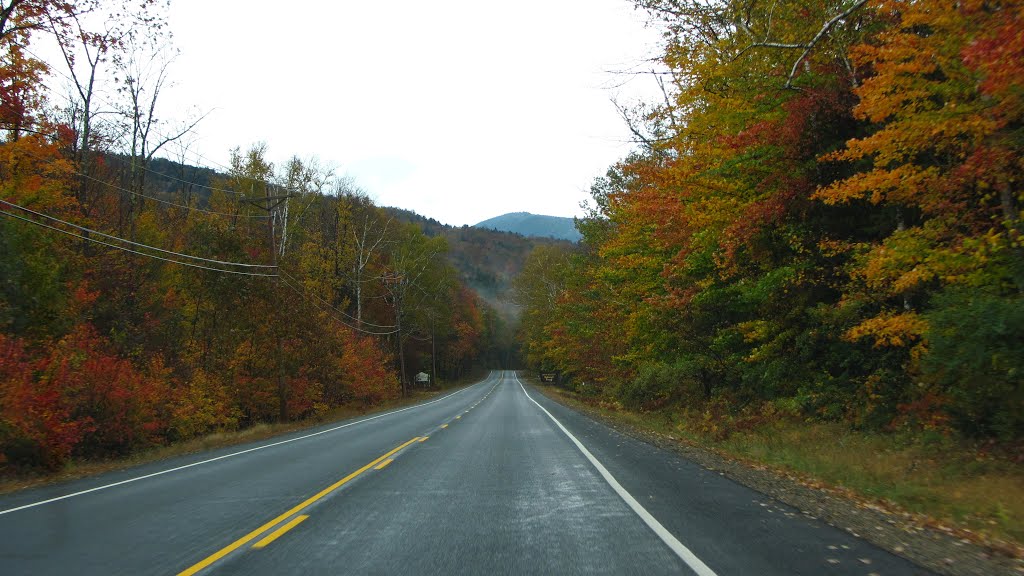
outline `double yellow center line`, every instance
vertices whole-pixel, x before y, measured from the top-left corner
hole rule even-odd
[[[375,467],[390,459],[393,455],[412,444],[426,440],[426,437],[416,437],[409,440],[329,486],[265,524],[178,574],[178,576],[192,576],[250,542],[272,528],[323,498],[370,469]],[[262,548],[307,518],[308,516],[299,515],[255,544],[255,548]]]
[[[426,441],[429,436],[418,436],[400,445],[326,488],[253,531],[240,538],[178,574],[178,576],[192,576],[206,568],[277,526],[278,528],[255,543],[252,548],[263,548],[308,518],[308,515],[296,515],[300,512],[372,468],[383,469],[393,461],[392,456],[412,444]],[[458,419],[481,402],[495,390],[493,386],[488,393],[469,409],[454,418]],[[438,428],[443,429],[448,427],[449,423],[444,423]],[[280,524],[290,518],[288,523]]]

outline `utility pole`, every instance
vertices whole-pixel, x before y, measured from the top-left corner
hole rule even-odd
[[[242,201],[249,203],[267,212],[267,227],[272,260],[272,264],[277,267],[279,262],[274,225],[274,211],[288,199],[298,195],[288,194],[272,196],[269,187],[267,187],[265,196],[258,198],[241,198]],[[280,326],[276,326],[276,358],[278,378],[279,421],[283,422],[287,421],[288,414],[287,407],[287,388],[283,362],[283,339]],[[280,275],[275,280],[276,291],[280,294]]]

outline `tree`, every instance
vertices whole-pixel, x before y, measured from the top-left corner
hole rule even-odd
[[[1021,431],[1017,359],[1003,343],[1020,339],[1016,314],[1022,292],[1020,120],[1021,5],[978,1],[949,4],[848,0],[811,5],[797,2],[646,0],[637,3],[666,27],[662,103],[637,106],[624,115],[642,146],[592,186],[593,206],[578,226],[584,235],[581,251],[562,266],[557,298],[543,297],[544,280],[531,268],[518,281],[525,308],[523,337],[532,363],[551,365],[601,386],[602,392],[638,410],[684,402],[689,407],[740,412],[754,404],[789,398],[810,416],[878,428],[909,425],[952,426],[964,433],[1015,438]],[[989,320],[965,322],[964,313]]]
[[[135,225],[137,213],[144,208],[144,194],[146,178],[150,163],[158,152],[166,146],[180,139],[193,130],[205,115],[185,123],[170,134],[157,133],[158,128],[162,123],[157,115],[157,101],[168,80],[168,71],[175,54],[169,44],[155,44],[161,39],[140,37],[135,30],[128,32],[125,42],[126,57],[117,59],[115,63],[118,73],[123,76],[123,86],[118,90],[128,100],[120,112],[126,123],[124,130],[130,143],[127,194],[122,196],[122,204],[128,206],[122,213],[127,221],[129,238],[135,238]]]
[[[47,71],[46,64],[29,56],[21,45],[11,42],[5,44],[3,57],[0,61],[0,129],[8,131],[11,140],[17,140],[25,133],[47,133],[50,128],[43,120],[40,113],[45,105],[45,97],[41,90],[44,75]]]
[[[389,230],[393,224],[393,219],[371,203],[368,197],[357,189],[351,189],[343,192],[349,209],[349,236],[343,239],[351,248],[351,262],[346,268],[349,272],[349,278],[354,294],[356,319],[361,328],[363,322],[364,292],[367,284],[379,280],[371,275],[371,268],[381,256],[391,247],[387,245],[390,241]]]
[[[427,238],[415,225],[407,224],[398,228],[394,242],[389,247],[388,260],[381,279],[394,313],[399,371],[403,394],[408,394],[408,376],[406,368],[405,344],[412,330],[425,324],[423,314],[433,297],[431,289],[439,285],[437,277],[444,273],[445,265],[442,259],[447,249],[447,242],[442,238]]]
[[[88,209],[90,205],[86,200],[87,191],[95,177],[95,161],[93,154],[97,138],[94,121],[103,111],[98,108],[98,91],[104,66],[112,61],[119,62],[122,57],[121,51],[131,34],[160,34],[164,24],[164,15],[154,10],[154,0],[116,0],[109,3],[91,2],[88,10],[80,11],[69,9],[64,11],[42,10],[41,23],[55,39],[61,53],[71,85],[72,96],[69,115],[79,133],[74,150],[74,158],[80,172],[79,202]]]
[[[530,365],[540,368],[545,368],[545,327],[556,320],[556,307],[566,286],[566,276],[569,272],[569,251],[563,247],[551,246],[537,246],[529,255],[522,271],[513,281],[513,301],[522,308],[521,331],[525,347],[526,359]]]
[[[422,355],[428,329],[443,371],[459,374],[481,354],[491,318],[480,299],[458,282],[444,257],[445,240],[428,237],[414,226],[399,228],[350,183],[316,161],[292,158],[275,169],[264,144],[233,151],[227,175],[208,168],[178,166],[157,156],[176,142],[184,159],[190,125],[164,136],[167,120],[158,110],[159,96],[169,81],[167,61],[160,56],[162,22],[157,3],[150,1],[52,3],[14,0],[0,5],[0,92],[0,348],[0,468],[41,466],[55,469],[71,458],[106,457],[258,422],[328,416],[337,405],[368,407],[400,394],[395,366]],[[55,34],[74,92],[67,110],[49,109],[43,80],[50,69],[26,48],[34,35]],[[120,113],[122,132],[96,121],[99,114]],[[115,89],[124,97],[118,104],[106,100]],[[399,358],[388,352],[388,344],[397,344]],[[398,317],[402,330],[388,324]]]

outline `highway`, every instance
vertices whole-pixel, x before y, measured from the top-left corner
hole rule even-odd
[[[479,383],[416,406],[314,428],[265,441],[157,462],[114,473],[0,496],[0,575],[91,574],[562,574],[838,575],[879,576],[929,574],[925,570],[675,455],[626,436],[550,400],[508,372],[493,372]]]

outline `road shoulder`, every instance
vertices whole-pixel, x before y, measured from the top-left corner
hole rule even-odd
[[[765,466],[754,465],[729,458],[710,450],[642,428],[615,418],[615,414],[558,394],[548,386],[541,386],[523,377],[529,389],[565,407],[583,414],[625,435],[675,454],[779,501],[899,556],[938,573],[953,576],[982,576],[998,574],[1024,574],[1024,561],[1013,559],[957,536],[951,532],[924,526],[912,515],[895,513],[849,497],[839,490],[829,488]]]

